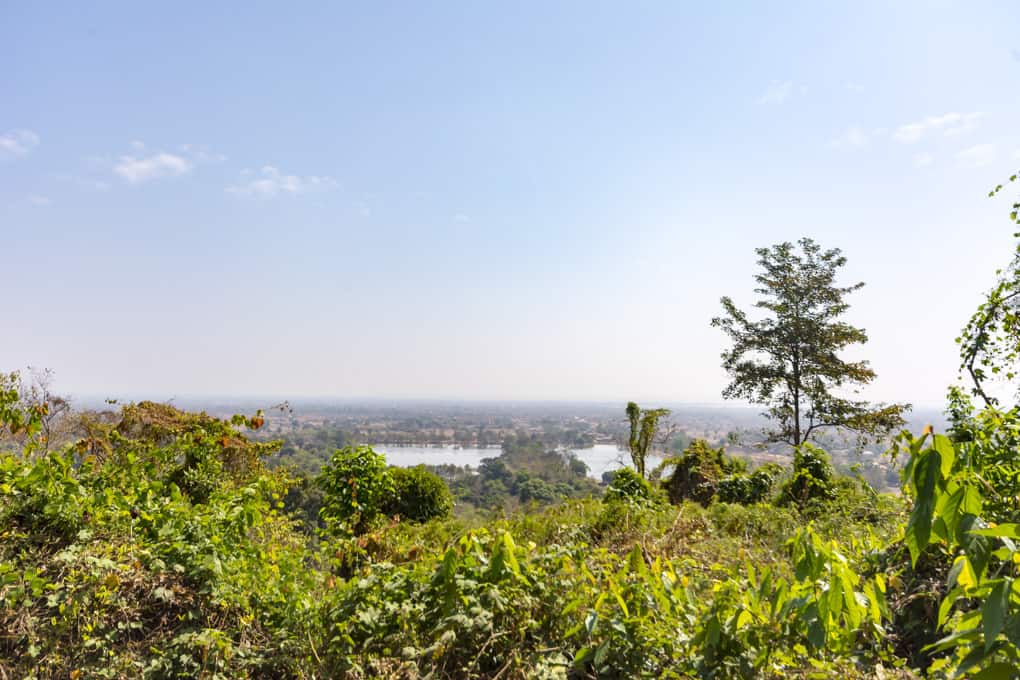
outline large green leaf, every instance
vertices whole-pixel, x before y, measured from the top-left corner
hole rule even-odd
[[[1002,524],[989,528],[971,530],[970,533],[975,535],[995,537],[1005,537],[1015,539],[1020,539],[1020,524],[1010,523]]]
[[[951,493],[941,495],[936,505],[935,512],[936,518],[933,530],[939,538],[949,541],[955,536],[961,515],[961,507],[964,501],[967,486],[959,486],[951,491]]]
[[[962,518],[958,528],[957,539],[971,563],[976,574],[981,578],[989,561],[993,548],[992,542],[989,538],[976,533],[975,530],[986,529],[987,525],[981,518],[966,513]]]
[[[1002,662],[998,662],[992,664],[979,672],[972,676],[972,680],[1011,680],[1017,677],[1017,669],[1013,664]]]
[[[1000,632],[1002,632],[1009,604],[1009,592],[1011,584],[1010,578],[997,581],[982,607],[982,626],[984,637],[984,646],[986,651],[990,650]]]
[[[939,453],[933,449],[928,449],[920,454],[913,471],[915,494],[915,503],[907,525],[905,538],[911,555],[912,566],[915,566],[920,553],[927,547],[931,536],[932,516],[936,502],[935,490],[940,473],[941,459]]]
[[[947,581],[947,587],[953,589],[958,585],[964,589],[976,586],[978,582],[978,577],[974,570],[971,562],[966,555],[960,555],[955,559],[948,576]]]
[[[950,476],[955,459],[955,451],[952,443],[950,439],[944,435],[938,434],[934,436],[933,446],[940,456],[940,462],[941,474],[944,479]]]

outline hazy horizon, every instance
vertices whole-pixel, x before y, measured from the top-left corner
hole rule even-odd
[[[727,379],[718,359],[727,339],[709,324],[725,294],[747,309],[753,300],[754,248],[807,236],[848,256],[841,282],[868,284],[852,296],[846,320],[867,330],[871,341],[851,355],[869,359],[879,377],[863,396],[936,408],[957,376],[956,336],[1011,255],[1010,196],[989,200],[986,193],[1019,166],[1020,5],[942,1],[769,6],[529,4],[502,7],[461,4],[234,8],[196,3],[155,6],[6,5],[0,12],[0,182],[0,225],[7,265],[0,369],[51,368],[58,393],[168,398],[174,395],[338,395],[352,399],[529,400],[716,404]]]
[[[235,395],[137,394],[99,396],[98,394],[68,394],[75,405],[96,408],[112,399],[118,404],[145,400],[174,404],[184,408],[259,408],[271,410],[286,403],[295,414],[313,408],[405,409],[411,410],[424,407],[470,408],[504,410],[542,408],[557,410],[590,409],[601,411],[619,412],[621,422],[625,420],[624,407],[629,399],[509,399],[491,398],[467,399],[451,397],[334,397],[328,396],[239,394]],[[756,416],[763,415],[764,407],[737,401],[700,402],[668,401],[651,399],[641,401],[642,406],[671,409],[675,414],[700,411],[746,411]],[[944,414],[945,404],[913,404],[908,416]],[[55,392],[63,395],[58,386]]]

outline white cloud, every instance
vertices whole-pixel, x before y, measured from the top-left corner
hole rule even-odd
[[[915,168],[922,168],[930,166],[934,163],[934,158],[932,154],[928,153],[920,153],[913,156],[912,163]]]
[[[7,156],[11,157],[16,156],[23,156],[31,152],[40,142],[40,138],[35,132],[25,129],[16,129],[0,135],[0,157]]]
[[[792,81],[772,81],[764,93],[758,100],[758,104],[782,104],[789,98],[793,90],[793,85]]]
[[[114,166],[113,171],[122,178],[133,184],[139,183],[158,178],[180,176],[186,174],[192,170],[194,166],[193,162],[181,156],[168,153],[161,152],[147,157],[121,156]]]
[[[979,112],[963,113],[952,112],[937,116],[930,116],[921,120],[899,126],[892,134],[894,140],[904,143],[913,143],[917,142],[930,133],[940,132],[947,136],[961,134],[975,129],[977,121],[986,114]]]
[[[282,195],[296,195],[329,188],[335,185],[335,181],[327,176],[303,176],[282,174],[276,167],[268,165],[262,168],[255,179],[247,180],[241,183],[227,187],[226,191],[231,194],[243,196],[254,196],[270,198]],[[251,176],[251,174],[242,170],[241,176]]]
[[[997,154],[997,150],[994,144],[981,144],[966,149],[957,153],[956,157],[961,167],[971,169],[986,166],[995,160]]]
[[[860,147],[866,145],[870,140],[871,134],[857,126],[852,126],[845,131],[842,135],[830,141],[830,146],[841,148],[847,148]]]
[[[190,144],[181,145],[171,152],[152,149],[143,141],[134,140],[129,143],[132,151],[129,155],[121,155],[115,160],[109,156],[93,156],[87,159],[94,170],[105,172],[111,171],[127,183],[136,184],[162,178],[179,177],[188,174],[201,164],[226,160],[224,155],[211,153],[202,146]]]
[[[32,205],[40,207],[45,207],[51,205],[52,201],[47,197],[35,194],[30,194],[32,195],[27,196],[27,201]]]

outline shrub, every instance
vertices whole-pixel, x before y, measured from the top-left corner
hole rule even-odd
[[[435,474],[426,469],[423,464],[412,468],[392,467],[388,469],[393,485],[393,494],[386,506],[386,514],[397,515],[404,519],[423,523],[432,519],[449,517],[453,507],[453,497],[445,482]]]
[[[325,466],[318,480],[324,493],[320,515],[326,524],[328,531],[337,535],[361,534],[367,530],[382,512],[384,501],[393,494],[393,481],[387,470],[385,457],[367,446],[349,446],[337,450]]]
[[[768,498],[781,468],[774,464],[769,464],[760,468],[749,475],[742,473],[730,475],[719,482],[717,489],[717,496],[719,501],[747,505],[763,502]]]
[[[654,499],[655,491],[651,484],[631,468],[625,467],[615,471],[605,497],[607,501],[620,500],[628,500],[649,501]]]
[[[686,500],[693,500],[704,505],[710,504],[718,489],[719,483],[729,475],[742,472],[746,469],[746,463],[742,460],[726,456],[722,448],[711,449],[706,441],[699,439],[692,442],[680,456],[667,459],[661,464],[660,469],[673,468],[672,475],[661,482],[673,504],[679,504]]]
[[[84,445],[73,445],[38,456],[0,452],[0,631],[0,677],[75,678],[163,677],[307,677],[307,635],[322,578],[291,521],[277,511],[288,480],[255,464],[241,468],[213,459],[243,450],[256,454],[266,450],[234,431],[230,422],[196,415],[187,431],[160,433],[141,429],[114,435],[102,447],[107,457],[83,453]],[[201,497],[182,489],[177,481],[192,461],[203,461]],[[124,408],[122,423],[139,414],[138,407]],[[0,428],[11,419],[0,413]]]
[[[777,503],[781,506],[793,505],[802,508],[813,502],[834,500],[837,496],[837,486],[834,481],[835,473],[828,456],[823,450],[810,444],[803,444],[795,450],[792,476],[782,487]]]

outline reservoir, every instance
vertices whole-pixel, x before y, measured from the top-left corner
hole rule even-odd
[[[374,445],[373,449],[380,453],[384,453],[389,464],[402,467],[411,467],[419,464],[434,465],[450,464],[477,468],[482,459],[499,457],[501,451],[498,446],[486,448],[462,448],[451,446],[418,447],[412,446]],[[629,453],[612,444],[597,444],[589,448],[577,449],[570,451],[589,466],[589,477],[600,480],[604,471],[616,469],[629,460]],[[648,463],[649,470],[660,462],[660,458],[649,456]]]

